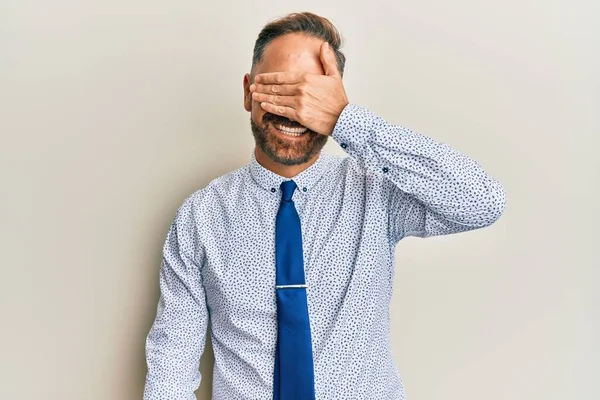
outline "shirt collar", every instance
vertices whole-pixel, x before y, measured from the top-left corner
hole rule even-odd
[[[287,178],[279,175],[261,165],[256,159],[255,153],[256,149],[254,148],[251,153],[251,160],[249,166],[251,176],[260,187],[272,193],[276,193],[280,195],[280,186],[283,181],[292,180],[297,184],[298,191],[303,194],[307,194],[321,177],[326,170],[327,163],[327,154],[320,150],[319,156],[315,162],[305,170],[291,178]]]

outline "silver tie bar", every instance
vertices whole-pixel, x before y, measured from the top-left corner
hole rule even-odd
[[[276,285],[276,289],[285,289],[302,288],[307,288],[307,284],[295,284],[293,285]]]

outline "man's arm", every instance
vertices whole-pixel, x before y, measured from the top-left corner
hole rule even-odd
[[[389,233],[394,243],[407,236],[423,237],[448,234],[471,230],[488,226],[497,220],[505,209],[506,193],[497,181],[484,172],[475,161],[445,144],[401,126],[391,125],[370,111],[354,104],[348,104],[340,115],[331,136],[368,172],[380,174],[385,177],[384,181],[389,187]]]
[[[485,173],[476,162],[446,145],[402,127],[389,124],[368,110],[348,102],[334,52],[325,41],[321,46],[319,55],[325,75],[309,74],[293,71],[258,74],[250,88],[253,100],[258,101],[265,111],[289,118],[320,134],[330,135],[370,173],[380,173],[387,177],[383,182],[388,185],[389,201],[389,235],[396,242],[408,235],[423,237],[453,233],[480,228],[489,225],[498,219],[505,207],[505,192],[499,183]]]
[[[192,202],[188,198],[180,208],[169,230],[163,249],[163,259],[161,264],[159,280],[161,294],[158,305],[156,317],[146,340],[146,357],[148,369],[144,394],[144,400],[195,400],[194,392],[199,386],[201,379],[199,368],[200,359],[204,349],[208,318],[204,289],[201,281],[200,268],[204,259],[204,252],[197,239]]]

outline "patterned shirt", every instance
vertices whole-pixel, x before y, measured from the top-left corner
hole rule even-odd
[[[475,161],[444,144],[403,127],[390,124],[370,111],[351,103],[342,112],[331,136],[350,156],[340,157],[322,152],[311,166],[292,178],[298,184],[293,199],[301,221],[304,263],[314,362],[316,400],[396,400],[405,398],[403,384],[391,353],[389,305],[392,294],[395,245],[406,236],[424,237],[462,232],[488,226],[499,218],[505,208],[505,192],[498,182],[483,171]],[[159,279],[161,293],[155,320],[146,340],[147,373],[144,400],[195,400],[194,392],[200,384],[199,361],[204,349],[207,326],[209,322],[215,360],[212,399],[217,400],[272,400],[274,360],[277,335],[275,285],[275,220],[281,199],[280,185],[284,178],[261,166],[252,151],[250,163],[213,181],[187,198],[178,210],[166,237]]]

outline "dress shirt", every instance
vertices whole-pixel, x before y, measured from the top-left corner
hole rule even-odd
[[[316,400],[405,400],[403,383],[391,352],[389,307],[394,277],[394,248],[402,238],[410,236],[424,237],[462,232],[488,226],[499,218],[505,207],[505,192],[501,185],[470,158],[448,146],[404,127],[390,124],[367,109],[351,103],[344,108],[331,135],[349,156],[342,157],[322,152],[313,164],[293,178],[298,187],[292,197],[301,220],[304,263],[313,351]],[[280,184],[287,179],[259,165],[252,150],[250,163],[214,180],[188,197],[177,211],[165,241],[159,279],[161,293],[154,322],[146,339],[147,373],[144,400],[191,400],[200,383],[199,361],[204,349],[208,324],[214,352],[213,400],[272,400],[275,347],[277,338],[275,284],[275,220],[281,199]]]

